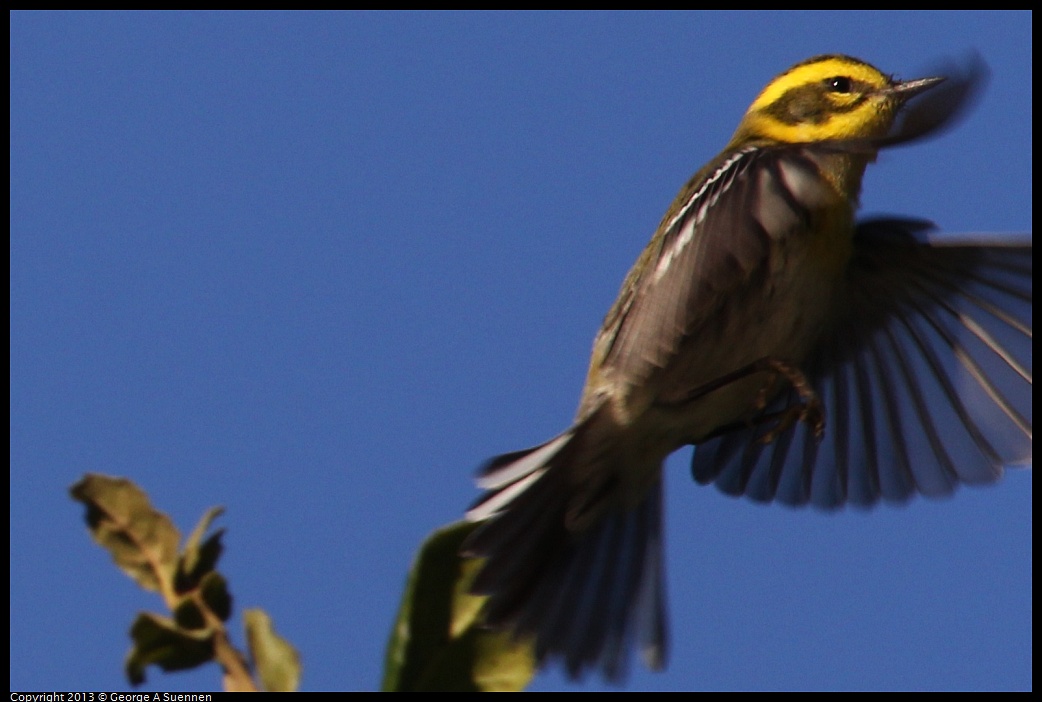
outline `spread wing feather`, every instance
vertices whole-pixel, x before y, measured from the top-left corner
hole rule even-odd
[[[595,343],[595,361],[604,375],[634,387],[642,386],[654,375],[660,390],[656,400],[670,402],[669,392],[681,396],[699,376],[691,374],[678,352],[685,341],[698,336],[704,346],[712,346],[707,337],[724,337],[724,326],[735,317],[726,310],[744,305],[747,296],[762,297],[764,277],[768,275],[773,241],[790,236],[796,228],[808,228],[809,208],[831,196],[816,160],[817,147],[813,145],[749,148],[708,167],[708,176],[697,175],[682,193],[662,223],[666,234],[654,239],[630,274]],[[686,359],[695,364],[701,361],[697,356]]]
[[[922,221],[889,219],[864,222],[855,230],[855,249],[837,315],[804,368],[826,407],[829,422],[824,439],[818,444],[804,425],[798,425],[771,444],[763,445],[754,426],[733,431],[697,446],[691,467],[699,483],[714,482],[726,493],[794,505],[813,504],[827,509],[849,503],[868,507],[882,500],[901,503],[917,493],[929,496],[947,495],[961,483],[987,483],[999,479],[1005,466],[1031,462],[1032,445],[1032,334],[1031,327],[1032,261],[1030,236],[940,238]],[[784,394],[763,411],[772,414],[795,399]]]

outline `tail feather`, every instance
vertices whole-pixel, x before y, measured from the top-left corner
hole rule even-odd
[[[489,595],[484,612],[486,625],[512,632],[518,638],[532,637],[539,662],[560,658],[571,677],[578,677],[590,668],[599,667],[609,680],[618,680],[624,673],[628,650],[636,639],[650,668],[662,668],[666,656],[665,593],[662,575],[661,486],[660,481],[635,508],[627,509],[621,504],[604,504],[609,496],[599,480],[592,493],[574,482],[577,461],[589,470],[590,453],[584,446],[590,418],[543,445],[494,458],[482,468],[479,483],[488,490],[467,513],[468,520],[484,521],[463,546],[464,555],[486,559],[471,588],[474,593]],[[591,519],[573,520],[577,508],[581,513],[598,515]],[[611,455],[600,448],[594,456]]]
[[[571,439],[573,432],[569,431],[544,444],[534,448],[501,455],[487,462],[479,471],[477,482],[478,487],[488,490],[495,490],[520,479],[546,464]]]

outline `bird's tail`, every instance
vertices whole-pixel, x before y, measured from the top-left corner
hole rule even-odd
[[[657,670],[665,665],[667,641],[663,571],[661,478],[638,503],[617,500],[618,474],[613,465],[620,457],[596,412],[561,435],[537,447],[495,457],[482,467],[477,483],[487,491],[466,514],[469,520],[483,522],[463,546],[463,555],[486,559],[471,589],[476,594],[489,595],[484,614],[486,624],[533,640],[538,661],[560,657],[572,678],[580,676],[586,669],[599,666],[610,681],[624,675],[628,649],[635,638],[649,667]]]

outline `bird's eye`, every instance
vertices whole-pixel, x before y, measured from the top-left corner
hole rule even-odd
[[[831,77],[825,81],[827,87],[830,92],[841,93],[850,93],[852,88],[851,79],[843,76]]]

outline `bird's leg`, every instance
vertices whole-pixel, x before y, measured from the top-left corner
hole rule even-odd
[[[770,399],[768,393],[775,380],[779,375],[785,378],[799,397],[798,401],[787,406],[784,410],[768,415],[762,415],[756,418],[755,423],[761,424],[777,419],[777,423],[757,439],[762,445],[770,444],[798,422],[802,421],[810,426],[817,441],[824,436],[825,414],[820,399],[806,377],[799,368],[782,360],[768,357],[754,363],[762,363],[772,374],[771,380],[761,388],[753,406],[758,411],[764,410]]]
[[[680,406],[700,399],[713,392],[756,373],[767,372],[772,376],[762,387],[753,403],[753,409],[763,411],[771,398],[770,391],[778,376],[785,377],[800,399],[779,412],[756,417],[751,423],[758,425],[777,420],[776,424],[758,439],[762,444],[770,444],[799,421],[807,423],[812,429],[817,440],[824,435],[825,415],[820,399],[803,372],[796,366],[779,358],[764,357],[722,376],[691,391],[680,400],[667,403],[671,406]],[[732,423],[719,428],[710,434],[706,440],[748,425],[749,423]]]

